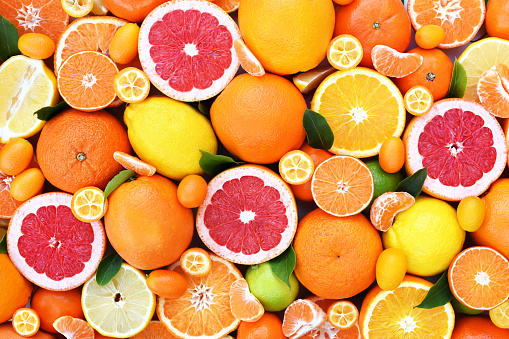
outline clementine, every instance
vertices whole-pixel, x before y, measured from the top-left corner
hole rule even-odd
[[[485,21],[487,33],[492,37],[496,37],[504,39],[509,40],[509,21],[506,19],[509,15],[509,2],[505,0],[489,0],[487,7],[486,17]]]
[[[10,319],[15,310],[26,305],[31,295],[33,287],[31,283],[20,274],[20,273],[12,263],[8,255],[5,253],[0,255],[0,324]],[[4,338],[0,333],[0,337]]]
[[[509,338],[509,333],[507,329],[502,329],[493,324],[491,320],[485,316],[479,315],[477,316],[464,316],[456,320],[454,328],[451,339],[494,339]]]
[[[273,313],[265,312],[261,318],[255,322],[241,322],[237,330],[237,339],[286,339],[286,337],[283,333],[281,320]]]
[[[105,4],[109,11],[113,13],[116,17],[122,18],[134,23],[143,21],[144,18],[154,9],[161,4],[166,2],[168,0],[103,0]]]
[[[0,338],[5,339],[20,339],[24,337],[22,337],[16,333],[11,324],[11,322],[6,323],[0,324]],[[38,331],[36,334],[30,337],[32,339],[54,339],[54,336],[48,333],[46,333],[42,331]]]

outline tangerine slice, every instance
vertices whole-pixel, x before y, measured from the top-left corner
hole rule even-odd
[[[263,316],[264,312],[264,308],[259,300],[250,292],[248,284],[245,279],[240,279],[233,283],[230,289],[230,305],[232,313],[236,318],[242,321],[250,322],[254,322],[258,320]]]
[[[428,88],[424,86],[419,85],[411,88],[405,93],[404,100],[404,104],[407,111],[414,116],[418,116],[426,114],[431,108],[434,102],[434,98],[432,92]]]
[[[78,220],[85,222],[94,222],[100,220],[104,215],[107,208],[107,202],[103,191],[96,187],[90,186],[82,188],[75,192],[71,201],[71,211]]]
[[[358,322],[358,318],[359,314],[357,307],[351,302],[346,300],[341,300],[334,303],[328,308],[327,313],[327,317],[330,324],[335,327],[341,329],[345,330],[350,328],[354,326]]]
[[[241,37],[234,41],[234,47],[241,66],[246,72],[253,76],[262,76],[265,74],[265,70],[259,61],[249,49],[245,44]]]
[[[386,192],[377,198],[373,203],[370,212],[370,221],[377,230],[385,232],[392,226],[394,219],[398,213],[410,208],[415,202],[415,198],[407,192]]]
[[[156,172],[156,167],[144,162],[138,158],[130,155],[126,153],[119,151],[115,151],[113,155],[114,160],[121,164],[125,168],[133,171],[142,176],[153,176]]]
[[[134,67],[127,67],[120,71],[114,78],[114,90],[117,96],[123,101],[127,103],[138,103],[146,99],[150,91],[150,81],[144,72]]]
[[[298,185],[303,184],[307,182],[312,178],[314,170],[314,165],[313,161],[310,156],[306,153],[300,150],[295,150],[287,153],[282,156],[279,162],[279,172],[283,180],[290,184],[294,185]]]
[[[283,334],[291,339],[299,338],[318,328],[327,321],[327,314],[315,303],[307,299],[298,299],[291,303],[285,310],[283,324]]]
[[[212,262],[208,253],[204,250],[200,248],[190,248],[183,253],[180,258],[180,264],[183,271],[192,276],[197,277],[201,277],[207,275],[210,271],[212,266]]]
[[[509,118],[509,67],[504,64],[497,64],[482,74],[477,85],[477,94],[482,105],[492,114],[497,117],[504,118]]]
[[[329,44],[327,54],[327,59],[332,66],[339,70],[344,71],[354,68],[359,64],[363,57],[363,51],[362,46],[358,39],[351,35],[347,34],[336,36]]]
[[[56,330],[67,338],[72,339],[94,339],[95,336],[93,328],[85,321],[81,319],[70,317],[72,316],[62,316],[57,319],[53,324],[53,326]]]
[[[383,45],[376,45],[371,52],[371,56],[374,68],[380,73],[386,76],[400,78],[404,77],[416,71],[423,64],[423,57],[416,53],[402,53],[390,47]]]
[[[12,325],[15,332],[19,335],[23,337],[29,337],[34,335],[38,332],[40,325],[40,318],[38,314],[34,309],[28,308],[20,308],[13,313],[12,318]]]

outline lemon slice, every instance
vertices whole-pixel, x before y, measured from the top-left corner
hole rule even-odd
[[[293,82],[300,92],[304,94],[308,93],[317,88],[322,81],[329,75],[337,70],[333,67],[325,66],[321,66],[314,69],[294,76],[293,78]]]
[[[306,153],[300,150],[295,150],[287,153],[282,156],[279,162],[279,172],[283,180],[288,183],[294,185],[298,185],[303,184],[311,179],[313,175],[314,169],[314,165],[313,161],[310,156]]]
[[[134,67],[128,67],[119,72],[115,77],[114,82],[114,91],[121,100],[128,103],[138,103],[144,100],[148,95],[150,91],[150,81],[147,75],[142,71]]]
[[[91,187],[85,187],[80,189],[76,192],[74,194],[71,201],[71,210],[75,217],[80,220],[84,222],[94,222],[100,220],[104,215],[106,210],[107,204],[105,200],[105,196],[103,191],[96,187],[89,186]]]
[[[75,18],[82,17],[90,13],[94,6],[94,0],[61,0],[62,7],[65,12],[70,16]]]
[[[42,60],[37,60],[19,55],[10,58],[0,66],[0,142],[7,143],[10,139],[18,137],[28,138],[41,130],[45,122],[38,119],[33,113],[43,107],[57,104],[59,98],[56,81],[56,78],[51,70],[46,66]]]
[[[433,93],[426,87],[418,85],[411,88],[407,91],[404,97],[404,104],[407,111],[411,114],[415,116],[419,116],[424,114],[428,112],[431,108],[434,102]]]
[[[120,270],[111,281],[104,286],[98,285],[95,275],[85,283],[82,292],[82,306],[84,313],[86,319],[91,326],[101,334],[105,336],[119,338],[126,338],[131,337],[142,331],[149,323],[153,316],[155,309],[156,301],[155,296],[148,288],[146,282],[146,278],[143,273],[129,265],[123,263]]]
[[[344,71],[351,69],[355,67],[359,64],[363,57],[363,51],[362,46],[358,39],[351,35],[344,34],[338,36],[331,41],[328,48],[327,54],[327,58],[330,64],[334,67],[339,70]]]

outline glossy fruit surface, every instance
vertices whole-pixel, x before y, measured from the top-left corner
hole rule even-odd
[[[395,290],[402,282],[406,274],[406,270],[407,262],[405,254],[400,250],[396,248],[388,248],[381,253],[377,260],[376,267],[376,280],[379,287],[384,290]]]
[[[23,202],[33,197],[42,191],[44,185],[45,179],[43,174],[40,169],[36,168],[31,168],[25,170],[14,178],[12,182],[10,191],[13,198],[18,201]]]
[[[241,322],[237,330],[237,339],[284,339],[287,337],[283,334],[282,327],[282,323],[280,319],[274,314],[266,312],[257,322]]]
[[[395,173],[401,170],[403,167],[405,159],[405,150],[404,145],[401,139],[397,137],[388,137],[382,144],[379,155],[379,161],[382,168],[385,172],[390,173]]]
[[[7,175],[15,175],[19,174],[26,169],[32,160],[33,154],[33,147],[30,142],[22,138],[14,138],[5,144],[0,150],[0,171]]]
[[[67,291],[54,291],[38,288],[32,297],[31,302],[31,307],[39,313],[41,323],[40,328],[46,332],[57,333],[52,324],[61,316],[71,316],[75,318],[85,319],[81,305],[81,288],[72,289]]]
[[[48,36],[44,34],[38,33],[24,33],[18,41],[18,49],[25,55],[35,59],[46,59],[52,56],[55,50],[55,42]]]
[[[445,32],[443,28],[437,25],[429,24],[431,25],[426,25],[422,26],[416,31],[415,35],[415,39],[417,44],[420,48],[427,49],[432,49],[438,47],[445,37]]]
[[[154,9],[161,4],[165,2],[164,0],[103,0],[108,10],[112,12],[116,17],[122,18],[135,23],[142,22],[149,13]]]
[[[477,197],[471,196],[472,197],[467,197],[461,200],[457,208],[458,221],[461,227],[466,231],[471,232],[475,232],[480,228],[483,223],[485,216],[486,211],[484,203],[481,199]]]
[[[13,312],[17,309],[25,306],[30,298],[33,287],[29,281],[23,277],[13,264],[7,253],[0,254],[0,288],[5,292],[0,294],[0,323],[6,322],[7,320],[11,319]]]
[[[198,207],[202,204],[205,199],[207,194],[208,184],[202,176],[196,175],[188,175],[182,179],[178,186],[177,193],[178,199],[181,204],[185,207],[190,208],[194,208]]]
[[[133,23],[129,23],[119,28],[116,32],[110,44],[109,49],[111,59],[117,63],[122,64],[127,64],[134,60],[138,53],[138,39],[140,30],[139,26]]]
[[[150,290],[155,294],[168,299],[176,299],[180,297],[184,294],[187,289],[187,282],[184,276],[180,274],[173,271],[161,269],[160,270],[151,271],[147,279],[147,285]]]
[[[509,3],[503,0],[495,0],[490,3],[488,2],[487,10],[486,15],[486,29],[490,37],[496,37],[508,40],[509,38],[509,23],[505,20],[505,16],[509,14]]]

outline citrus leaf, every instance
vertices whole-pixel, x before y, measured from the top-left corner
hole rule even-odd
[[[54,106],[47,106],[40,109],[32,114],[37,115],[38,120],[48,121],[59,113],[66,109],[70,107],[65,101],[63,101],[58,104]]]
[[[467,84],[467,75],[466,71],[459,61],[456,59],[454,63],[453,71],[449,89],[446,95],[446,98],[463,98],[466,90]]]
[[[421,193],[423,185],[427,177],[427,167],[426,167],[419,170],[409,177],[401,181],[395,191],[406,192],[410,194],[415,197],[417,197]]]
[[[114,250],[113,252],[103,258],[99,264],[96,275],[96,280],[99,286],[104,286],[111,281],[119,271],[121,267],[123,260]]]
[[[4,17],[0,15],[0,60],[5,61],[9,58],[16,55],[20,55],[21,53],[18,48],[18,44],[19,36],[18,32],[15,26],[8,20]]]
[[[274,275],[280,280],[286,284],[291,289],[290,283],[289,279],[291,275],[295,268],[296,262],[296,255],[292,245],[290,245],[287,250],[286,250],[281,254],[278,257],[274,258],[269,261],[269,266]]]
[[[304,112],[303,121],[303,125],[306,133],[309,146],[316,149],[321,149],[328,150],[332,147],[334,140],[334,135],[325,117],[318,113],[309,109]]]
[[[448,277],[448,271],[445,271],[437,282],[431,287],[423,301],[415,307],[425,309],[430,309],[442,306],[446,304],[452,300],[453,296],[449,286]]]
[[[192,104],[198,111],[204,115],[209,116],[210,114],[210,109],[216,97],[211,98],[206,100],[194,102]]]
[[[105,202],[108,196],[116,189],[122,184],[131,178],[135,175],[135,172],[131,170],[124,170],[119,173],[112,179],[110,181],[107,185],[104,191],[105,198]]]
[[[0,242],[0,254],[8,252],[7,251],[7,244],[6,235],[8,234],[4,234],[4,236],[3,236],[1,241]]]
[[[231,158],[226,156],[220,155],[215,155],[205,151],[201,150],[200,151],[202,155],[199,162],[200,167],[208,174],[214,176],[218,174],[227,169],[240,165],[244,164],[244,162],[236,162]]]

